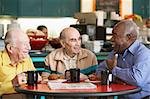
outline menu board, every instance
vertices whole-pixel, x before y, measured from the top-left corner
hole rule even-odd
[[[111,12],[114,11],[118,13],[119,13],[119,0],[96,0],[96,10],[102,10],[107,12]]]

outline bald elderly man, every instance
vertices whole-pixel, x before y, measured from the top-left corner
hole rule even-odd
[[[87,79],[87,77],[86,75],[90,73],[90,69],[92,72],[92,66],[93,68],[95,67],[96,69],[97,63],[98,65],[97,60],[95,54],[89,50],[81,48],[81,36],[78,30],[72,27],[68,27],[68,28],[63,29],[61,33],[60,34],[60,39],[62,47],[62,48],[57,49],[52,52],[47,56],[46,57],[45,62],[46,66],[50,68],[51,71],[57,72],[63,74],[64,74],[66,70],[68,70],[72,68],[79,68],[81,69],[81,73],[80,78]],[[43,73],[43,78],[47,78],[49,75],[45,73]],[[84,72],[84,70],[85,70],[87,71]],[[94,69],[93,70],[94,72]],[[83,70],[83,73],[82,71]]]
[[[97,69],[97,74],[99,75],[101,71],[105,69],[109,69],[116,78],[115,81],[123,83],[125,83],[137,86],[142,88],[142,91],[138,92],[138,93],[121,96],[119,96],[119,99],[150,99],[148,96],[150,95],[150,54],[150,50],[137,40],[137,38],[139,31],[137,26],[133,21],[129,20],[122,20],[122,21],[115,25],[115,27],[113,28],[111,41],[112,43],[113,50],[108,57],[108,60],[104,61],[101,63],[99,65]]]
[[[5,50],[1,51],[0,52],[0,95],[2,95],[2,99],[25,99],[25,96],[22,94],[16,93],[13,86],[15,86],[15,84],[19,84],[16,82],[22,83],[20,82],[18,77],[22,77],[21,76],[21,73],[32,70],[35,70],[35,68],[33,64],[31,59],[28,54],[30,49],[31,49],[29,42],[29,38],[28,38],[27,34],[24,33],[21,29],[17,28],[13,28],[13,29],[8,30],[8,32],[7,32],[4,40],[5,46]],[[16,76],[16,75],[20,75],[20,76]]]

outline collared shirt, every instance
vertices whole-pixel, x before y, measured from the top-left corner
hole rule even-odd
[[[60,73],[64,73],[65,69],[66,70],[65,66],[64,57],[64,49],[62,48],[58,48],[60,49],[57,49],[53,51],[47,56],[46,56],[45,60],[45,64],[48,66],[50,66],[50,68],[52,71],[56,71]],[[95,66],[97,65],[97,61],[96,57],[93,52],[90,51],[86,49],[81,48],[80,52],[78,53],[77,58],[76,66],[82,70],[90,68],[91,66]],[[57,71],[56,69],[57,67]]]
[[[86,74],[87,75],[88,75],[95,71],[97,65],[97,61],[96,57],[94,53],[86,49],[81,48],[80,52],[76,55],[78,56],[75,56],[75,60],[78,60],[75,62],[76,61],[72,62],[77,64],[73,65],[80,69],[80,71],[82,74],[81,73],[80,78],[87,78]],[[57,49],[53,51],[48,55],[46,56],[45,61],[46,66],[49,66],[51,71],[56,71],[60,73],[64,74],[66,70],[65,65],[66,64],[64,60],[64,49],[62,48],[58,48],[60,49]],[[45,78],[47,78],[47,74],[42,73],[42,77]]]
[[[15,78],[16,75],[21,73],[24,72],[31,70],[35,70],[35,68],[30,57],[25,58],[23,61],[24,62],[19,63],[15,66],[13,66],[12,67],[11,62],[6,50],[2,51],[0,53],[0,84],[1,82],[0,89],[0,95],[2,94],[15,93],[15,91],[12,84],[11,80]]]
[[[64,54],[64,62],[66,70],[69,70],[71,68],[77,68],[77,55],[76,55],[73,57],[72,58],[70,57],[66,54]]]
[[[123,55],[119,54],[117,60],[117,65],[113,68],[112,73],[112,74],[129,84],[130,84],[141,87],[142,89],[142,91],[138,93],[125,96],[125,99],[140,99],[146,96],[150,95],[150,50],[142,44],[137,41],[136,41],[127,49],[126,49]],[[97,69],[97,74],[99,74],[101,70],[107,68],[107,65],[105,60],[104,62],[100,63]],[[110,59],[111,59],[113,55],[113,50],[108,57]]]

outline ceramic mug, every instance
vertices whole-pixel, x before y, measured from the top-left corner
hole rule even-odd
[[[109,70],[104,70],[102,71],[101,72],[101,84],[104,85],[109,85],[110,81],[109,83],[109,73],[110,75]]]
[[[27,71],[27,84],[30,86],[37,86],[38,80],[38,72],[36,71]]]
[[[71,68],[73,69],[67,70],[65,72],[65,78],[68,80],[66,81],[73,82],[80,82],[80,69],[76,68]]]

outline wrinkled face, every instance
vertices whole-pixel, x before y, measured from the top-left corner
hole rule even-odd
[[[127,48],[129,43],[129,39],[127,35],[124,35],[124,26],[122,25],[118,25],[120,26],[116,26],[113,30],[113,33],[111,34],[113,34],[111,39],[113,50],[114,48],[115,53],[123,53],[126,48]]]
[[[29,37],[28,39],[27,35],[23,35],[21,40],[17,40],[15,46],[13,46],[12,52],[14,56],[16,59],[16,60],[21,61],[29,55],[30,54],[28,54],[30,49],[31,49],[29,41]]]
[[[70,32],[72,33],[68,33],[65,37],[66,37],[64,41],[63,46],[65,49],[68,55],[69,54],[71,55],[79,53],[81,46],[81,37],[79,33],[80,32]]]
[[[150,28],[150,20],[149,20],[146,25],[147,28]]]

